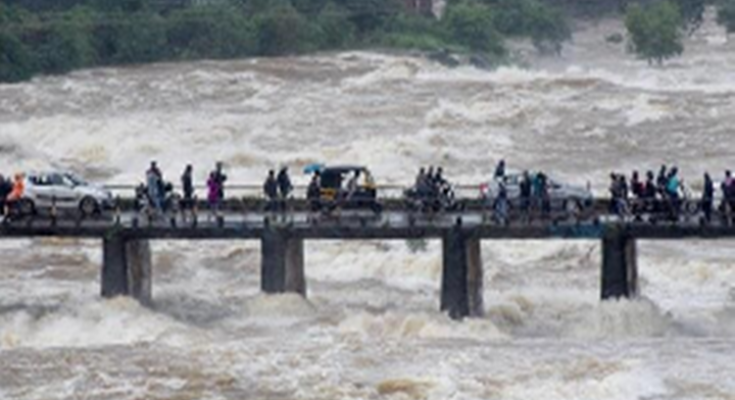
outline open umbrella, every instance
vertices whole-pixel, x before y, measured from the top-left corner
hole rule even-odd
[[[303,170],[304,174],[312,174],[316,172],[320,172],[324,168],[324,164],[314,163],[306,166],[305,166]]]

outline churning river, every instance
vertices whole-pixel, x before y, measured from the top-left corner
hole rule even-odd
[[[145,308],[128,299],[103,300],[98,296],[101,246],[95,241],[25,240],[0,242],[0,399],[438,399],[735,399],[735,247],[733,242],[640,242],[641,299],[599,303],[600,254],[598,242],[485,242],[483,246],[485,317],[457,322],[438,312],[441,259],[441,243],[433,242],[414,254],[404,242],[307,242],[306,267],[309,297],[260,295],[258,242],[154,242],[153,308]],[[90,70],[0,87],[0,172],[70,168],[93,180],[108,183],[139,183],[150,160],[157,160],[167,178],[176,181],[186,163],[193,163],[199,184],[218,159],[224,161],[232,182],[260,184],[267,169],[290,164],[296,182],[306,183],[299,168],[312,162],[368,164],[380,183],[409,183],[421,165],[442,165],[448,177],[458,183],[475,184],[487,179],[500,157],[513,169],[543,169],[559,179],[581,184],[590,181],[598,194],[604,195],[610,170],[651,169],[676,164],[690,186],[699,187],[704,170],[721,179],[723,169],[735,166],[735,42],[727,42],[724,31],[710,23],[688,40],[685,55],[655,69],[625,53],[624,45],[607,43],[604,36],[622,30],[614,22],[584,27],[559,59],[541,58],[528,51],[525,66],[485,71],[467,67],[450,69],[417,57],[356,52],[288,58],[155,65]]]

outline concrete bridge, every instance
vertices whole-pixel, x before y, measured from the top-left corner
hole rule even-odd
[[[542,240],[546,239],[599,240],[602,246],[602,261],[600,279],[601,299],[637,296],[639,292],[636,241],[640,239],[666,240],[735,238],[735,226],[718,222],[704,224],[698,221],[672,223],[622,222],[597,211],[582,217],[572,218],[558,215],[528,220],[513,219],[503,224],[495,223],[482,212],[472,209],[462,212],[427,215],[394,210],[376,214],[359,211],[344,212],[332,215],[318,215],[304,211],[294,211],[278,214],[229,209],[215,216],[184,217],[178,214],[170,217],[150,218],[132,211],[123,211],[94,218],[65,216],[29,217],[5,221],[0,227],[0,239],[44,237],[61,237],[99,239],[102,244],[101,293],[102,297],[131,296],[144,303],[151,303],[152,295],[150,240],[259,240],[261,244],[261,290],[267,293],[294,292],[306,296],[304,240],[376,240],[437,239],[442,241],[442,274],[440,308],[454,318],[482,315],[483,309],[483,269],[480,244],[482,240]]]

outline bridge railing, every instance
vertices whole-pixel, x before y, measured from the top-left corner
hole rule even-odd
[[[226,197],[261,199],[265,198],[262,185],[248,184],[235,184],[225,185],[225,189]],[[411,186],[409,185],[388,184],[377,186],[378,196],[382,199],[399,199],[403,197],[403,192]],[[453,186],[456,198],[464,198],[471,199],[480,197],[480,192],[479,185],[467,185],[465,184]],[[123,198],[130,197],[134,197],[137,185],[123,184],[113,184],[103,186],[117,196]],[[308,186],[304,185],[294,185],[292,196],[298,198],[305,198]],[[195,185],[195,191],[198,198],[205,198],[208,188],[203,185]],[[180,187],[175,188],[180,192]]]

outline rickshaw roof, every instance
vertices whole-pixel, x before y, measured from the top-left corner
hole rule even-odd
[[[349,165],[343,165],[339,166],[332,166],[326,167],[320,172],[323,174],[327,173],[328,174],[339,174],[348,173],[356,171],[368,171],[367,167],[363,166]]]

